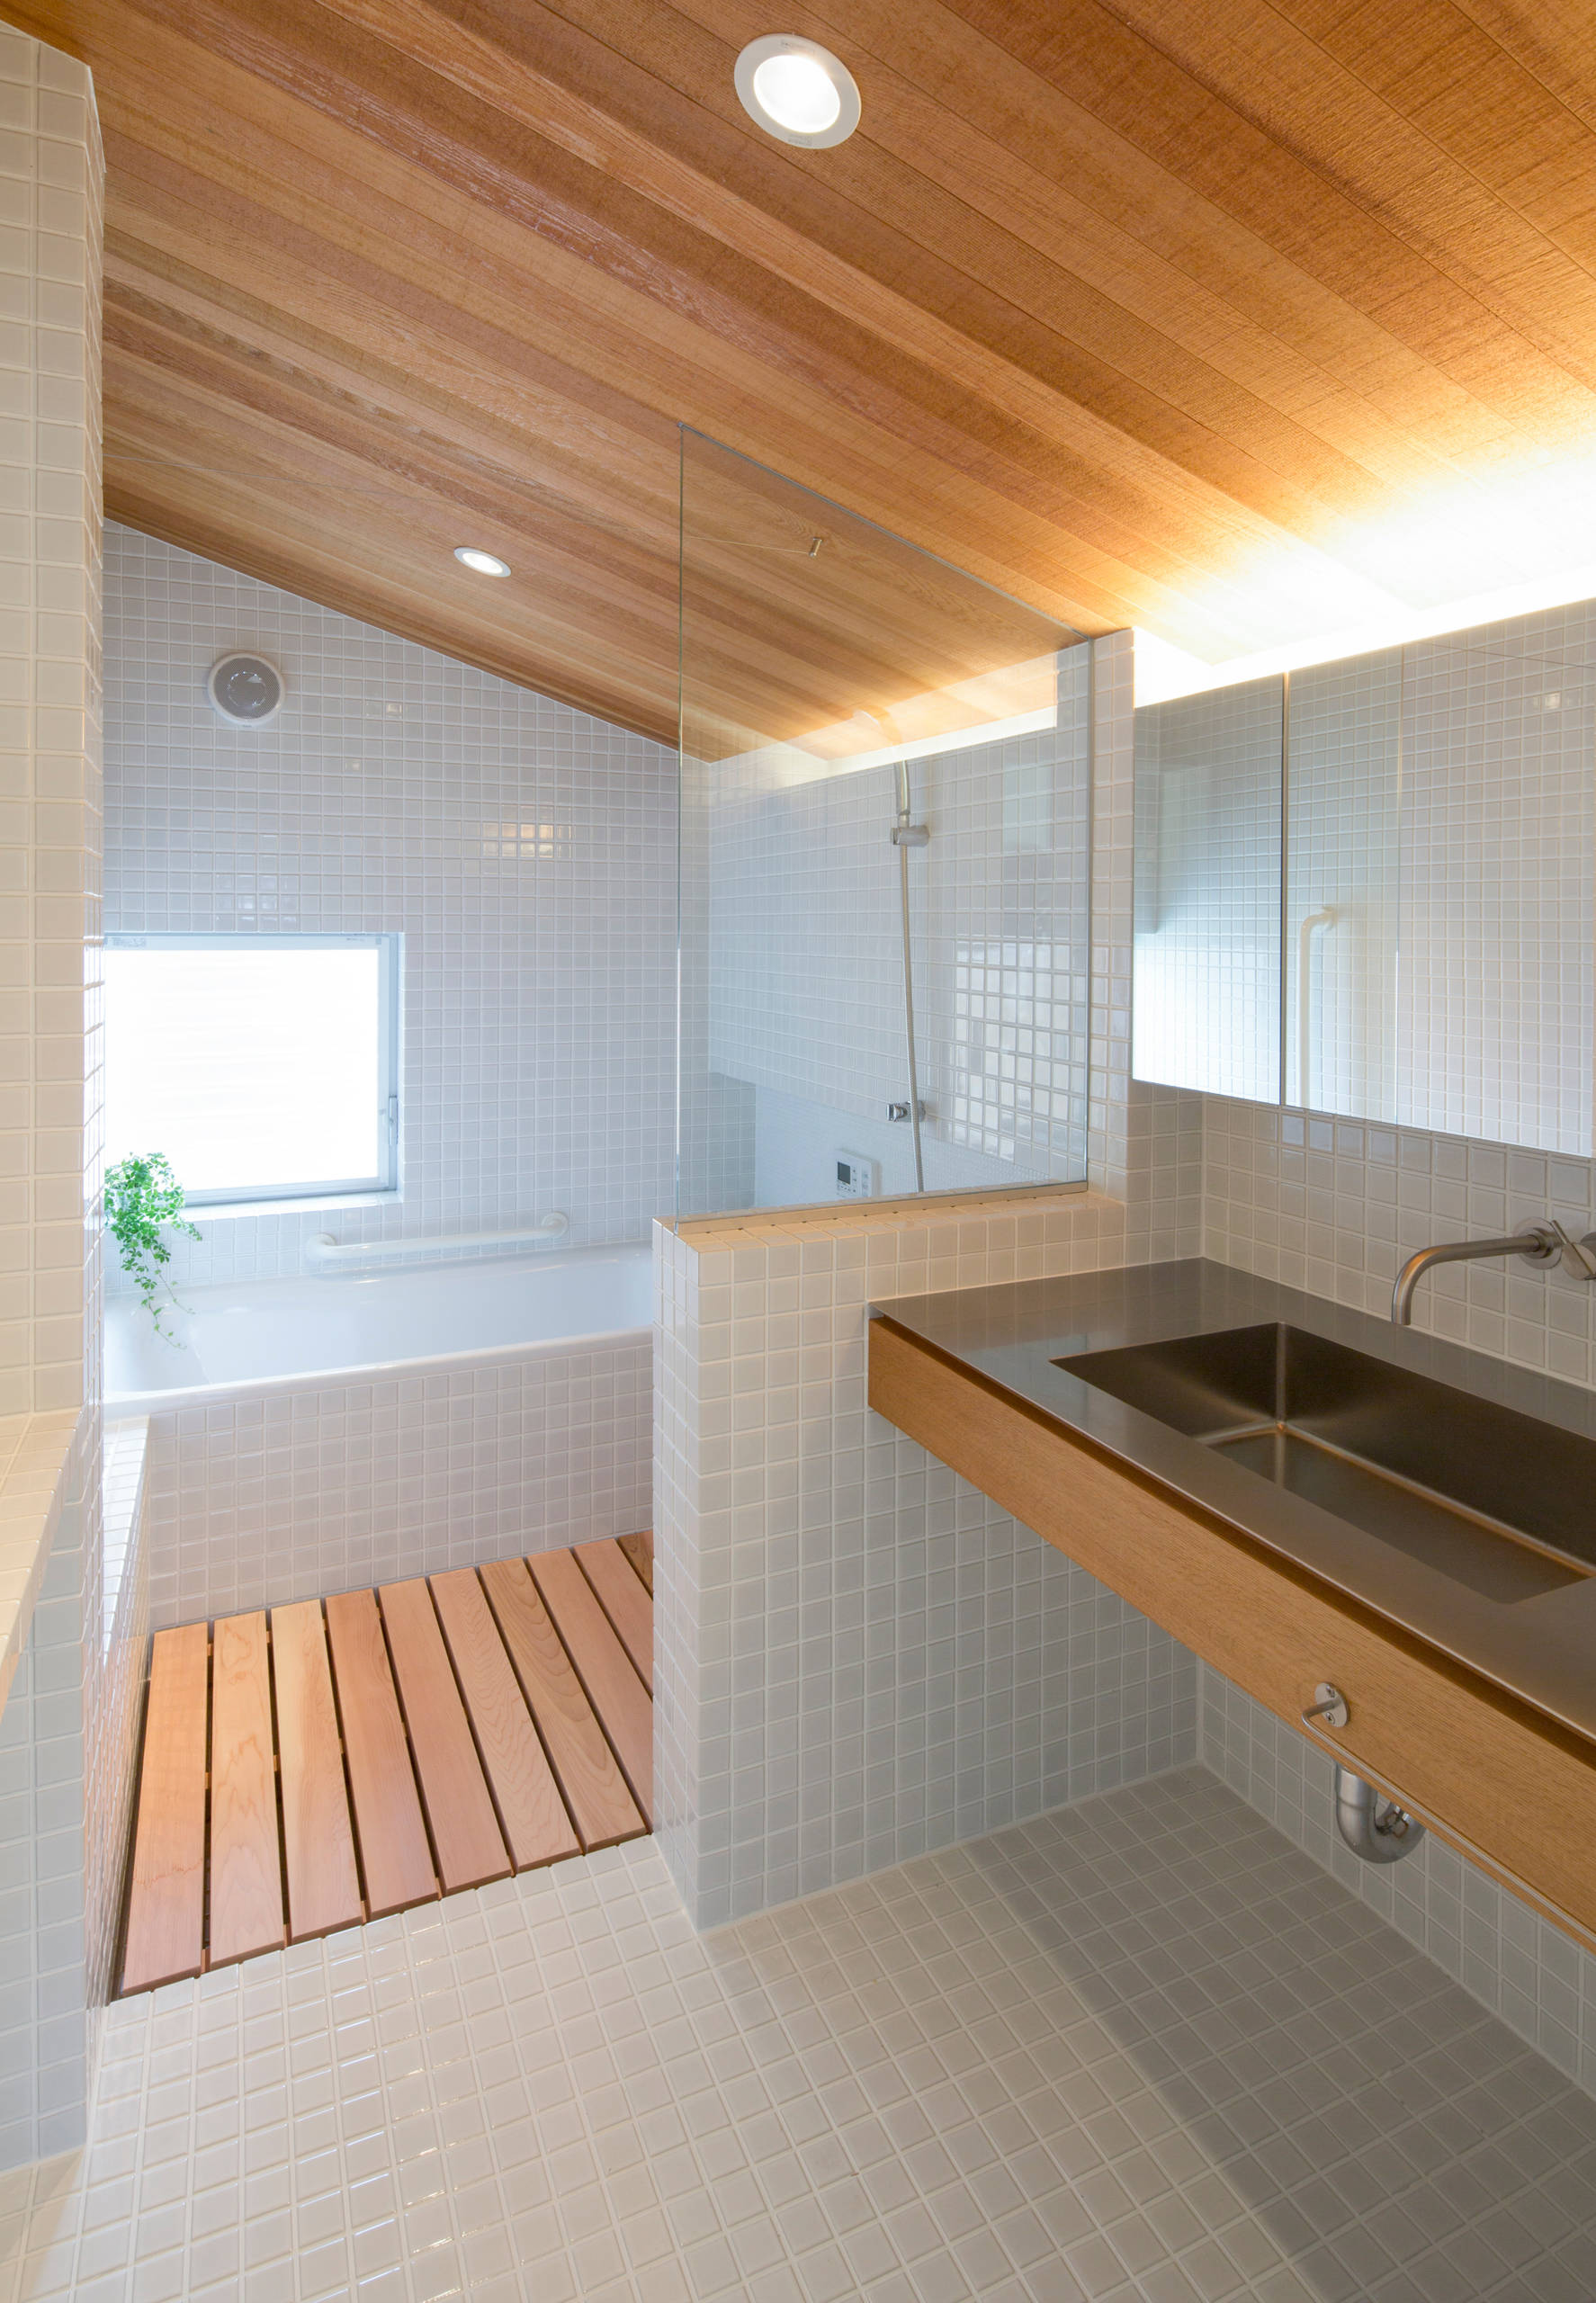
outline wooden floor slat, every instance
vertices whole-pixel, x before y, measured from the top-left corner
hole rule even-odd
[[[380,1588],[379,1597],[443,1886],[447,1893],[509,1875],[512,1868],[426,1582],[420,1578]]]
[[[574,1555],[647,1689],[651,1692],[653,1681],[653,1612],[651,1600],[617,1541],[592,1542],[577,1546]]]
[[[326,1603],[327,1632],[343,1727],[350,1790],[369,1914],[373,1919],[436,1896],[438,1885],[375,1594],[364,1591],[329,1597]]]
[[[123,1970],[123,1991],[141,1990],[201,1972],[203,1957],[209,1630],[203,1623],[154,1635]]]
[[[523,1560],[508,1560],[486,1564],[479,1572],[525,1694],[538,1725],[585,1849],[592,1850],[637,1836],[648,1827]]]
[[[321,1607],[316,1600],[273,1609],[270,1622],[277,1712],[290,1938],[297,1942],[358,1922],[363,1915]]]
[[[266,1617],[263,1611],[219,1620],[214,1627],[211,1679],[210,1871],[208,1965],[217,1967],[283,1946],[286,1937]]]
[[[652,1531],[642,1531],[616,1538],[619,1546],[652,1598],[654,1587],[654,1546]]]
[[[121,1992],[136,1993],[525,1870],[643,1835],[651,1792],[652,1537],[640,1535],[487,1564],[156,1634],[129,1868]]]
[[[579,1853],[580,1845],[476,1572],[465,1568],[431,1578],[433,1596],[516,1869],[534,1868]]]
[[[652,1699],[569,1549],[532,1555],[527,1563],[540,1594],[617,1756],[640,1811],[651,1821],[653,1720]]]

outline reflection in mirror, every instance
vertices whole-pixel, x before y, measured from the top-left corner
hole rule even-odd
[[[1285,1100],[1289,1104],[1367,1119],[1394,1120],[1397,1115],[1396,1008],[1401,785],[1402,652],[1394,651],[1298,671],[1289,679],[1284,971]]]
[[[1279,1082],[1282,680],[1277,677],[1144,707],[1135,712],[1135,784],[1133,1071],[1138,1080],[1254,1100],[1278,1100]]]
[[[1325,1112],[1584,1156],[1592,1150],[1593,981],[1592,883],[1596,875],[1596,784],[1592,750],[1596,610],[1578,606],[1294,674],[1288,707],[1285,1026],[1287,1100]]]
[[[1592,708],[1596,666],[1596,603],[1411,645],[1403,660],[1400,956],[1396,1010],[1397,1117],[1418,1127],[1586,1156],[1592,1151],[1593,883],[1596,880],[1596,779],[1593,775]]]

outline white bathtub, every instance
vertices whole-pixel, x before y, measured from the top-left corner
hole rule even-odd
[[[106,1412],[127,1417],[209,1403],[229,1395],[354,1371],[380,1376],[417,1365],[439,1370],[542,1345],[556,1351],[649,1331],[651,1322],[650,1250],[640,1245],[566,1250],[510,1259],[351,1276],[244,1282],[185,1289],[162,1313],[174,1340],[161,1338],[139,1299],[121,1294],[107,1300],[105,1344]]]
[[[148,1415],[148,1535],[151,1622],[156,1629],[641,1529],[650,1526],[652,1407],[650,1252],[641,1246],[558,1251],[498,1262],[193,1288],[170,1317],[177,1340],[163,1342],[132,1298],[112,1298],[107,1318],[107,1412]]]

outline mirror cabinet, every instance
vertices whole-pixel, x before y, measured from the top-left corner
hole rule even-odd
[[[1576,1155],[1593,1152],[1593,1025],[1596,1021],[1596,602],[1140,708],[1135,725],[1134,1076],[1146,1080]]]

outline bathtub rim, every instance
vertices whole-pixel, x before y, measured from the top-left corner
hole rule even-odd
[[[403,1379],[419,1373],[450,1376],[494,1363],[516,1364],[633,1341],[653,1341],[653,1326],[647,1324],[542,1339],[528,1343],[489,1345],[451,1354],[330,1367],[155,1391],[104,1393],[103,1406],[107,1420],[164,1415],[270,1397],[305,1387],[321,1391]]]

